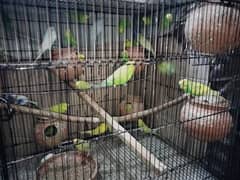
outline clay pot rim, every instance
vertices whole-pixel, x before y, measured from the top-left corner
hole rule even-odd
[[[211,110],[224,110],[228,109],[229,105],[229,103],[227,101],[223,103],[220,105],[214,105],[209,103],[203,102],[202,102],[199,100],[195,98],[191,99],[191,100],[186,103],[188,103],[192,105],[197,106],[201,108],[205,108]]]
[[[37,168],[37,180],[41,177],[39,173],[39,170],[45,166],[49,163],[57,158],[62,155],[69,153],[73,153],[75,157],[76,156],[83,156],[83,157],[85,156],[88,160],[90,162],[92,161],[93,162],[95,166],[94,171],[91,171],[91,177],[87,180],[92,180],[96,178],[98,171],[98,166],[97,162],[93,157],[93,156],[88,153],[84,152],[81,152],[74,150],[70,151],[67,151],[56,154],[53,155],[53,156],[41,163],[40,164]]]

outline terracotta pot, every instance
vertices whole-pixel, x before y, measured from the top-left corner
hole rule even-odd
[[[209,142],[218,140],[222,139],[228,135],[233,125],[232,122],[232,118],[228,110],[228,103],[225,101],[221,101],[217,102],[214,96],[205,97],[201,96],[187,102],[182,108],[181,111],[180,120],[183,124],[184,128],[186,129],[188,134],[193,137],[200,140]]]
[[[83,179],[88,180],[95,180],[97,177],[97,172],[98,168],[96,160],[91,156],[88,154],[82,152],[76,151],[68,151],[63,153],[55,154],[53,155],[42,163],[40,165],[37,170],[37,180],[48,179],[53,179],[62,180],[68,178],[66,179],[73,180],[77,179],[79,180]]]
[[[121,101],[120,106],[120,115],[126,115],[132,113],[138,112],[144,110],[144,105],[141,101],[141,98],[138,96],[133,96],[129,95],[126,100]]]
[[[40,118],[38,122],[35,127],[35,135],[36,141],[40,146],[51,148],[56,146],[64,140],[66,140],[68,136],[68,131],[66,122],[61,121],[57,120],[50,120],[46,118]]]
[[[240,13],[238,9],[223,6],[214,4],[209,5],[205,5],[194,10],[188,15],[185,26],[185,35],[186,39],[190,44],[194,50],[204,53],[211,54],[219,54],[227,52],[237,47],[239,47],[240,43],[240,26],[239,28],[240,20]]]
[[[144,69],[144,65],[143,60],[144,62],[144,57],[143,48],[141,47],[131,47],[127,49],[128,55],[130,59],[136,61],[137,65],[136,66],[135,73],[139,73]]]
[[[78,63],[77,51],[74,49],[62,48],[59,53],[59,49],[54,49],[52,52],[52,59],[55,60],[61,60],[62,62],[66,62],[66,67],[57,68],[53,69],[53,72],[56,73],[60,80],[62,80],[71,81],[79,77],[83,72],[83,70],[81,64]],[[72,62],[67,62],[70,61]]]

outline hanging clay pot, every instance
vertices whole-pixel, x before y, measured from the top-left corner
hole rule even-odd
[[[45,147],[51,148],[56,146],[64,140],[66,140],[68,136],[68,131],[66,122],[57,120],[55,119],[51,120],[47,118],[43,118],[39,119],[35,127],[35,138],[37,143],[42,146]]]
[[[142,102],[140,97],[138,96],[136,96],[128,95],[126,99],[122,101],[121,100],[120,107],[120,115],[126,115],[132,113],[138,112],[144,110],[144,104]]]
[[[234,8],[224,6],[215,4],[208,4],[197,8],[188,14],[185,26],[185,35],[186,39],[194,50],[204,53],[211,54],[219,54],[224,53],[236,48],[240,46],[240,26],[239,28],[240,20],[240,11]]]
[[[200,140],[209,142],[223,139],[225,137],[228,135],[233,125],[232,122],[232,118],[228,110],[228,103],[225,99],[221,98],[217,98],[216,96],[201,96],[193,99],[189,101],[182,107],[180,116],[180,120],[189,135],[195,138]]]
[[[37,180],[49,179],[50,180],[52,179],[63,180],[67,178],[69,180],[76,180],[74,179],[83,180],[95,180],[97,177],[97,172],[98,168],[96,160],[90,155],[90,154],[77,151],[69,151],[61,153],[52,155],[41,163],[37,170]]]
[[[59,53],[59,49],[54,49],[52,52],[52,59],[58,61],[56,60],[61,60],[61,62],[66,62],[66,67],[58,67],[52,70],[56,73],[60,80],[71,81],[79,77],[83,72],[83,70],[81,64],[78,63],[78,58],[77,51],[74,49],[62,48]]]

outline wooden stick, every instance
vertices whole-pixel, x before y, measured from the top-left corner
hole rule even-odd
[[[189,98],[189,97],[190,96],[185,94],[177,98],[162,105],[156,106],[156,107],[145,110],[138,112],[129,114],[124,116],[118,117],[117,116],[115,120],[117,120],[119,122],[125,121],[129,121],[133,119],[137,119],[148,115],[153,113],[161,111],[173,106],[174,105],[178,104]]]
[[[31,108],[23,106],[17,105],[10,105],[11,108],[18,112],[28,113],[31,114],[39,116],[44,117],[52,118],[64,121],[81,122],[97,123],[101,122],[100,121],[98,117],[82,117],[67,115],[57,113],[44,110],[40,109]],[[0,103],[0,108],[3,107],[8,107],[7,104]]]
[[[152,165],[157,171],[160,174],[166,171],[167,167],[161,162],[151,153],[143,146],[129,133],[115,120],[114,120],[112,116],[106,112],[103,108],[98,105],[98,103],[93,100],[90,96],[85,93],[81,92],[79,92],[78,95],[90,106],[99,114],[99,116],[106,120],[107,124],[111,126],[112,127],[114,132],[117,132],[118,136],[124,143],[130,147],[130,149],[136,151],[141,157]],[[75,88],[73,83],[70,83],[71,88]]]
[[[102,121],[97,117],[81,117],[56,113],[44,110],[37,109],[23,106],[17,105],[11,105],[9,106],[15,110],[15,111],[20,112],[41,116],[45,117],[58,119],[64,121],[80,122],[94,123],[98,123]],[[187,99],[189,97],[186,95],[184,95],[177,98],[162,105],[152,108],[138,112],[129,114],[124,116],[117,117],[113,117],[114,120],[118,122],[130,121],[135,120],[139,118],[143,117],[155,112],[159,112],[173,106],[174,105],[178,104]],[[7,107],[7,105],[2,103],[1,105],[0,103],[0,108],[3,107]]]

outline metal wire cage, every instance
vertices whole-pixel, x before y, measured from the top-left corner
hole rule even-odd
[[[239,179],[239,127],[238,123],[239,89],[240,5],[238,1],[198,0],[134,0],[0,0],[0,111],[1,115],[0,126],[0,179],[59,179],[190,179]]]

